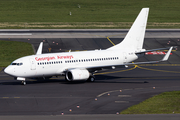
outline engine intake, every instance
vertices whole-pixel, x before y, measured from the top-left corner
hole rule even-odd
[[[73,70],[69,70],[66,72],[66,76],[65,76],[68,81],[84,80],[87,80],[90,76],[90,74],[88,70],[84,69],[71,69]]]

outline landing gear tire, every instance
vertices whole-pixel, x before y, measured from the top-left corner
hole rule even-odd
[[[94,76],[90,76],[87,81],[90,82],[94,82],[95,81],[95,77]]]
[[[24,81],[21,82],[22,85],[26,85],[26,82]]]

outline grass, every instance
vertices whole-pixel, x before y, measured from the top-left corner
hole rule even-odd
[[[178,0],[136,0],[127,0],[129,1],[121,0],[110,0],[112,1],[106,0],[30,0],[32,1],[26,0],[2,0],[0,6],[0,28],[60,28],[129,28],[129,27],[135,19],[140,11],[143,7],[150,7],[150,13],[148,21],[148,28],[176,28],[180,27],[179,22],[180,24],[180,14],[179,9],[180,1]]]
[[[180,113],[180,91],[174,91],[172,92],[166,92],[159,95],[157,95],[149,99],[148,99],[137,105],[135,105],[131,107],[126,110],[122,111],[121,114],[167,114]]]
[[[0,57],[0,67],[5,67],[9,65],[10,63],[11,65],[11,62],[18,58],[28,55],[30,55],[34,54],[33,51],[31,44],[22,42],[8,41],[1,41],[0,39],[0,54],[1,52]]]

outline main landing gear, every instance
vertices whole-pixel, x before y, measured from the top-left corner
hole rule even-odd
[[[94,82],[95,80],[95,78],[92,74],[88,79],[87,81],[90,82]]]

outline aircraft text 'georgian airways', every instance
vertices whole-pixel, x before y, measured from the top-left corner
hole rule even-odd
[[[67,56],[63,56],[57,55],[55,58],[55,56],[41,57],[35,57],[35,60],[38,61],[46,61],[47,59],[47,61],[59,59],[70,59],[75,58],[71,55]]]

